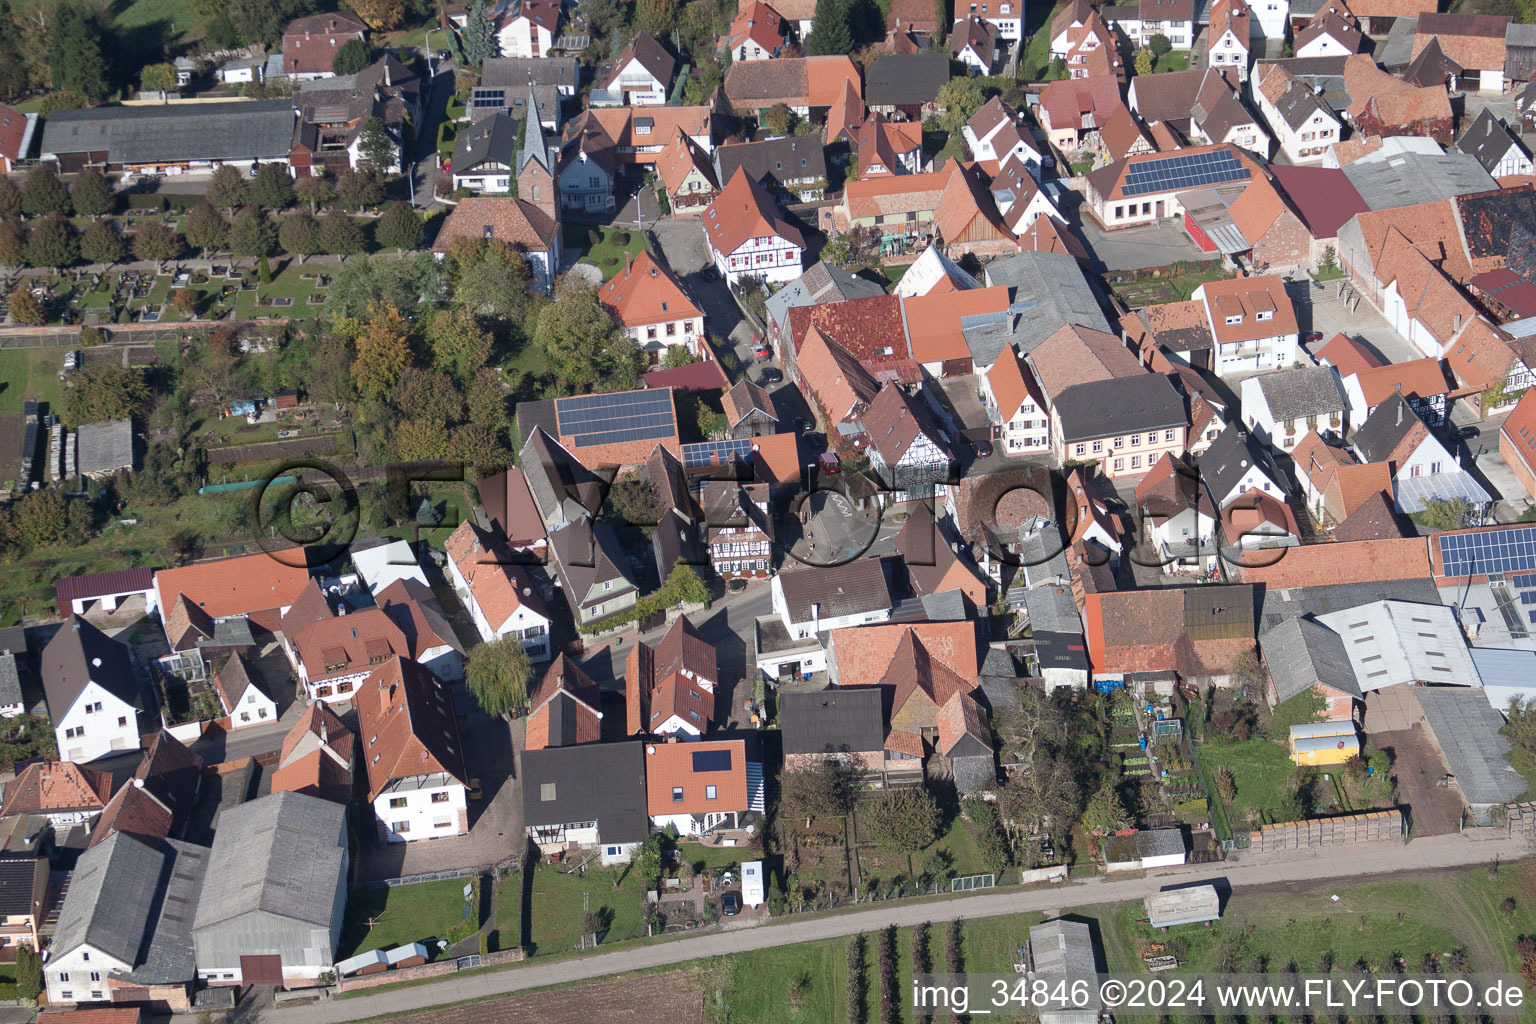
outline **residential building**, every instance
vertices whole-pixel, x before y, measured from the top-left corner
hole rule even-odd
[[[1217,0],[1210,6],[1210,23],[1207,33],[1208,58],[1209,66],[1219,71],[1235,68],[1239,81],[1247,81],[1253,21],[1251,11],[1245,0]]]
[[[843,54],[733,63],[727,68],[722,91],[732,109],[741,114],[765,111],[778,104],[783,104],[800,117],[820,116],[839,101],[849,84],[857,95],[860,89],[859,69],[849,57]]]
[[[921,781],[923,774],[921,750],[916,753],[888,748],[881,686],[867,686],[781,693],[779,697],[785,772],[806,770],[819,761],[833,757],[851,766],[867,787],[882,788],[893,782]]]
[[[452,161],[453,185],[455,189],[467,189],[476,193],[507,193],[514,178],[513,170],[520,124],[507,114],[495,113],[461,130],[456,141]]]
[[[606,491],[604,482],[571,454],[570,450],[548,433],[543,424],[523,425],[520,420],[519,425],[526,439],[519,460],[531,499],[547,531],[552,532],[600,511]],[[558,424],[550,423],[550,430],[558,431]],[[522,413],[524,403],[519,405],[518,412]]]
[[[1457,150],[1474,156],[1491,176],[1498,178],[1532,174],[1533,166],[1531,157],[1519,140],[1485,107],[1454,145]]]
[[[671,212],[678,215],[698,214],[713,201],[719,191],[714,171],[710,163],[708,154],[680,128],[675,128],[672,142],[660,155],[655,165],[655,172],[664,191]]]
[[[552,534],[551,538],[558,580],[579,626],[593,626],[634,607],[638,599],[638,588],[632,576],[627,558],[611,526],[605,522],[594,523],[589,519],[582,519]]]
[[[374,117],[383,125],[389,141],[388,172],[399,171],[407,123],[420,119],[420,78],[393,56],[386,56],[358,73],[303,84],[293,98],[299,120],[288,162],[295,176],[322,172],[336,174],[361,168],[367,161],[362,148],[362,131]]]
[[[252,678],[243,655],[235,651],[213,675],[214,686],[231,731],[278,720],[277,704]]]
[[[683,346],[694,358],[704,358],[707,353],[704,338],[704,315],[678,277],[649,253],[644,251],[637,257],[631,258],[626,255],[624,268],[607,281],[598,291],[599,302],[623,325],[636,345],[646,351],[653,363],[661,361],[666,351],[675,345]]]
[[[515,553],[539,554],[547,545],[547,535],[543,519],[530,491],[527,478],[519,468],[512,467],[504,472],[481,478],[476,483],[478,497],[497,539],[504,542]]]
[[[784,21],[789,29],[802,41],[808,39],[811,32],[815,8],[815,0],[779,0],[771,7]],[[738,15],[749,7],[753,0],[737,0]]]
[[[1247,370],[1280,369],[1297,361],[1298,330],[1295,311],[1279,276],[1261,276],[1206,282],[1196,288],[1192,298],[1205,304],[1210,331],[1217,342],[1213,369],[1219,376]]]
[[[354,703],[358,717],[358,734],[367,777],[368,799],[373,809],[380,841],[396,843],[458,835],[468,832],[467,792],[468,779],[450,686],[413,662],[397,655],[376,668],[359,686]]]
[[[1500,428],[1498,450],[1516,478],[1530,496],[1536,497],[1536,399],[1529,390],[1519,401]]]
[[[1001,43],[1010,47],[1023,39],[1024,6],[1016,0],[977,0],[976,4],[967,4],[964,9],[959,3],[954,7],[957,17],[964,11],[979,17],[993,26]]]
[[[742,169],[781,205],[818,201],[823,198],[827,185],[825,151],[817,136],[791,136],[722,145],[713,150],[712,159],[717,181],[728,182]]]
[[[560,264],[561,234],[558,220],[552,215],[552,193],[550,199],[542,200],[543,205],[521,198],[481,196],[464,198],[445,218],[433,245],[434,254],[446,255],[455,239],[464,238],[505,243],[526,257],[533,274],[535,288],[551,294],[554,278]],[[519,192],[523,191],[520,175]]]
[[[728,580],[736,577],[761,578],[771,575],[776,565],[774,540],[775,526],[769,511],[771,492],[767,483],[742,483],[735,480],[710,480],[703,483],[700,494],[704,517],[709,562],[716,575]]]
[[[679,616],[655,647],[638,641],[628,654],[625,665],[625,692],[628,734],[659,736],[685,740],[698,738],[707,730],[715,712],[715,692],[720,680],[714,648],[705,642],[685,616]]]
[[[1002,102],[1001,97],[994,97],[974,113],[961,132],[971,156],[978,161],[996,160],[1000,167],[1016,157],[1030,168],[1032,174],[1037,174],[1046,157],[1034,136],[1038,128],[1031,117]]]
[[[332,971],[347,904],[350,857],[346,806],[302,793],[279,792],[223,810],[206,864],[205,880],[192,922],[191,933],[199,980],[210,986],[272,985],[282,987],[310,985]]]
[[[1451,387],[1446,378],[1442,361],[1438,358],[1428,358],[1361,369],[1344,377],[1343,385],[1350,402],[1350,418],[1353,423],[1364,423],[1380,404],[1395,394],[1401,394],[1415,414],[1431,427],[1440,426],[1446,421]]]
[[[886,571],[886,560],[864,558],[839,566],[804,566],[778,573],[771,582],[773,613],[781,620],[791,639],[806,639],[825,630],[888,621],[894,602]]]
[[[48,857],[8,856],[0,858],[0,950],[9,946],[13,956],[15,947],[28,944],[35,951],[42,946],[40,930],[51,907],[47,898],[51,872]],[[55,1019],[44,1024],[58,1024],[59,1018]]]
[[[58,631],[41,654],[40,673],[60,758],[81,765],[113,752],[139,749],[140,719],[146,704],[127,648],[76,614]]]
[[[146,843],[125,832],[118,832],[79,856],[53,932],[44,978],[48,1002],[54,1006],[122,1001],[149,1002],[183,1012],[191,1010],[190,988],[197,975],[192,929],[210,853],[209,849],[174,840]]]
[[[1285,69],[1277,65],[1261,65],[1255,72],[1254,96],[1260,111],[1281,149],[1293,164],[1319,160],[1340,138],[1341,121],[1315,92]]]
[[[409,657],[410,650],[403,631],[381,608],[375,607],[337,614],[317,584],[312,582],[308,593],[301,596],[283,620],[283,646],[308,698],[333,703],[353,700],[353,690],[378,666],[395,656]]]
[[[1247,154],[1229,144],[1185,148],[1168,153],[1150,153],[1133,156],[1090,172],[1084,179],[1085,210],[1104,228],[1111,229],[1151,223],[1183,213],[1181,196],[1199,185],[1218,186],[1248,181],[1262,172]]]
[[[1342,439],[1348,406],[1343,386],[1335,369],[1331,367],[1301,366],[1273,371],[1244,379],[1241,386],[1242,405],[1247,426],[1259,439],[1285,452],[1290,452],[1310,430]]]
[[[517,58],[506,55],[487,59],[481,67],[479,80],[471,95],[468,113],[473,121],[496,112],[511,113],[516,119],[522,116],[521,106],[532,92],[541,123],[547,131],[558,134],[561,126],[560,102],[576,96],[581,80],[581,67],[576,57],[549,55],[537,58]]]
[[[921,126],[908,122],[891,122],[878,112],[870,115],[857,130],[855,141],[858,163],[858,178],[861,180],[889,175],[914,174],[923,171],[923,151]]]
[[[948,439],[921,398],[915,398],[897,385],[887,385],[875,396],[863,418],[870,441],[869,455],[871,467],[887,489],[889,500],[897,503],[941,495],[954,467]]]
[[[1151,470],[1165,452],[1176,456],[1185,452],[1189,422],[1183,398],[1162,374],[1145,373],[1072,385],[1061,392],[1052,404],[1052,453],[1059,463],[1069,460],[1098,460],[1101,471],[1110,478],[1141,475]]]
[[[1425,510],[1429,502],[1458,499],[1466,504],[1469,525],[1478,523],[1490,509],[1494,499],[1476,478],[1462,469],[1459,461],[1413,412],[1404,399],[1395,394],[1380,406],[1354,433],[1351,440],[1362,461],[1387,464],[1392,471],[1396,510],[1409,515]]]
[[[853,299],[878,297],[887,294],[880,286],[822,260],[804,271],[802,275],[770,296],[766,303],[769,338],[778,356],[785,361],[785,370],[792,370],[794,361],[793,344],[785,344],[790,340],[791,312],[800,308],[846,302]]]
[[[661,106],[665,104],[676,68],[676,59],[648,32],[642,30],[635,33],[612,63],[609,75],[599,80],[593,94],[593,105]]]
[[[774,8],[758,0],[752,0],[741,6],[727,34],[727,47],[732,63],[772,59],[780,55],[790,28]]]
[[[544,672],[529,698],[525,729],[527,750],[598,742],[601,738],[601,721],[603,717],[598,686],[573,659],[562,653],[554,658]]]
[[[1068,153],[1075,153],[1084,148],[1092,148],[1098,132],[1109,120],[1121,103],[1121,83],[1113,74],[1081,79],[1064,79],[1048,83],[1041,92],[1038,115],[1049,145]]]
[[[35,112],[23,114],[9,107],[0,104],[0,171],[7,173],[18,173],[20,161],[29,159],[38,138],[39,115]]]
[[[923,52],[919,53],[888,53],[876,58],[865,70],[864,99],[870,112],[890,116],[901,114],[906,120],[920,122],[935,112],[938,91],[949,78],[949,61],[946,53]]]
[[[1361,52],[1364,37],[1354,16],[1340,0],[1329,0],[1306,27],[1296,33],[1293,49],[1296,58],[1318,58],[1343,57]]]
[[[1454,116],[1445,87],[1441,84],[1418,85],[1383,71],[1368,54],[1356,54],[1346,57],[1343,70],[1343,86],[1351,101],[1344,111],[1356,134],[1367,138],[1376,137],[1422,136],[1443,144],[1451,143]]]
[[[495,544],[488,535],[466,520],[455,530],[446,543],[449,577],[483,640],[487,642],[513,635],[521,640],[530,661],[537,663],[549,660],[551,621],[543,596],[523,565],[514,564],[512,553]]]
[[[1412,56],[1417,56],[1431,40],[1435,40],[1445,55],[1463,68],[1462,73],[1454,78],[1451,87],[1497,95],[1505,89],[1506,39],[1508,27],[1514,19],[1506,15],[1476,15],[1468,13],[1439,13],[1435,11],[1420,12],[1414,32]]]
[[[779,432],[778,416],[774,409],[773,401],[765,390],[750,380],[743,378],[722,395],[721,404],[727,420],[729,436],[733,439],[746,439]]]
[[[1260,564],[1276,557],[1269,552],[1294,547],[1300,545],[1300,530],[1294,515],[1285,501],[1254,489],[1240,495],[1219,511],[1222,557],[1230,564]],[[1255,552],[1261,552],[1257,557],[1248,557]]]
[[[714,149],[719,121],[712,106],[674,107],[591,107],[567,126],[558,148],[557,175],[562,209],[591,212],[613,211],[616,180],[624,174],[638,175],[658,164],[680,130],[708,155]]]
[[[378,605],[403,633],[407,647],[407,656],[447,682],[462,680],[464,675],[464,650],[444,611],[429,587],[418,580],[398,580],[377,594]]]
[[[1232,666],[1241,658],[1256,652],[1255,591],[1251,585],[1209,586],[1095,593],[1085,596],[1084,615],[1087,642],[1096,680],[1125,679],[1127,675],[1144,672],[1175,672],[1183,680],[1219,686],[1230,686]]]
[[[112,796],[112,778],[110,773],[94,770],[72,762],[40,760],[32,762],[13,780],[5,786],[4,803],[0,807],[0,818],[24,815],[45,818],[61,837],[72,826],[87,823],[99,816]]]
[[[1045,401],[1031,373],[1027,372],[1015,349],[1010,345],[999,356],[987,373],[979,377],[983,403],[993,424],[993,437],[1001,444],[1004,454],[1017,455],[1046,450],[1050,443],[1050,422]]]
[[[761,765],[756,767],[758,805],[752,808],[749,796],[749,766],[746,759],[746,745],[744,740],[717,740],[688,743],[664,742],[645,744],[645,771],[648,812],[651,826],[659,830],[675,828],[679,836],[704,837],[722,831],[742,829],[751,810],[761,811]]]
[[[1216,538],[1217,512],[1193,465],[1181,458],[1165,453],[1137,486],[1135,494],[1143,531],[1137,546],[1143,546],[1143,554],[1155,557],[1159,565],[1209,572],[1216,568],[1219,552]]]
[[[1084,0],[1072,0],[1055,15],[1050,26],[1051,38],[1049,53],[1051,57],[1064,59],[1071,44],[1073,30],[1081,29],[1093,13],[1093,7]]]
[[[649,831],[643,743],[636,741],[525,751],[521,759],[523,818],[529,838],[545,855],[595,849],[602,865],[627,863]]]
[[[1391,467],[1383,463],[1360,463],[1347,450],[1329,445],[1314,431],[1309,431],[1291,451],[1297,478],[1309,512],[1318,524],[1341,524],[1377,495],[1393,493]]]
[[[344,9],[300,18],[289,23],[283,30],[281,43],[282,73],[289,78],[300,81],[332,77],[334,58],[341,46],[351,40],[366,40],[367,26],[354,14]]]
[[[173,824],[171,810],[149,790],[131,780],[123,783],[88,830],[87,848],[97,845],[120,831],[151,844],[170,838]],[[65,836],[66,841],[73,837]]]
[[[1065,60],[1069,79],[1084,79],[1107,76],[1124,81],[1125,69],[1113,32],[1096,11],[1089,14],[1082,27],[1069,30],[1069,45]]]
[[[1363,697],[1342,638],[1338,633],[1308,615],[1286,619],[1260,636],[1259,642],[1268,676],[1265,698],[1271,708],[1307,693],[1322,697],[1320,713],[1326,722],[1353,721],[1358,703],[1363,707]]]
[[[276,766],[271,776],[271,792],[294,792],[317,797],[345,805],[351,802],[353,761],[356,748],[356,737],[323,702],[312,702],[284,736]]]
[[[1199,475],[1217,509],[1223,508],[1241,495],[1254,490],[1282,499],[1286,493],[1285,480],[1266,445],[1262,444],[1239,423],[1227,426],[1197,462]]]
[[[989,75],[997,56],[998,44],[997,28],[973,14],[955,21],[950,31],[949,53],[951,58],[965,65],[971,75]]]
[[[518,58],[538,58],[547,56],[556,38],[562,7],[560,0],[499,0],[487,12],[496,33],[500,56]]]
[[[1074,385],[1120,377],[1142,376],[1148,371],[1117,336],[1069,323],[1057,330],[1030,350],[1025,357],[1026,366],[1038,386],[1047,408],[1054,409],[1062,393]]]
[[[743,170],[739,168],[704,214],[706,240],[711,260],[721,275],[733,286],[748,278],[772,282],[786,282],[800,277],[805,244],[799,230],[781,216],[765,190]]]

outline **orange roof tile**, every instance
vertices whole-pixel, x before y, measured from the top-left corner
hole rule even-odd
[[[1324,360],[1334,366],[1342,376],[1346,377],[1384,364],[1367,348],[1360,342],[1340,332],[1331,339],[1313,354],[1320,360]]]
[[[754,237],[777,236],[803,248],[804,242],[799,230],[783,218],[776,205],[763,188],[741,167],[702,216],[707,238],[714,250],[727,255],[733,253]]]
[[[1238,566],[1234,573],[1245,582],[1262,584],[1275,589],[1425,578],[1430,575],[1428,545],[1423,538],[1390,539],[1318,545],[1305,545],[1287,550],[1284,556],[1272,565],[1257,567]]]
[[[1073,324],[1065,324],[1025,356],[1047,399],[1052,400],[1064,390],[1075,385],[1114,378],[1136,376],[1148,372],[1121,339],[1109,334]]]
[[[1427,357],[1421,359],[1357,371],[1356,376],[1367,405],[1373,407],[1390,397],[1396,391],[1400,390],[1404,397],[1426,399],[1450,392],[1440,358]]]
[[[1039,407],[1044,408],[1044,398],[1039,396],[1032,376],[1025,371],[1023,362],[1010,344],[1002,352],[987,373],[987,378],[1000,414],[1005,422],[1010,421],[1025,399],[1034,399]]]
[[[741,740],[696,740],[690,742],[650,743],[645,746],[645,773],[648,813],[653,816],[748,810],[745,742]],[[695,758],[696,754],[725,754],[725,758]],[[708,787],[714,787],[714,799],[709,798]],[[728,767],[717,768],[724,760]]]
[[[598,290],[598,299],[626,328],[673,321],[686,318],[702,318],[703,314],[694,303],[682,284],[669,268],[661,264],[647,251],[643,251]]]
[[[88,847],[94,847],[112,835],[120,832],[140,838],[150,843],[165,839],[172,829],[172,811],[148,790],[134,780],[129,780],[120,787],[94,824]]]
[[[44,814],[76,811],[99,812],[112,796],[110,773],[89,768],[68,761],[46,762],[30,764],[19,777],[5,786],[4,803],[0,808],[0,817],[24,814]]]
[[[524,567],[513,564],[493,541],[470,521],[465,519],[445,543],[445,552],[457,567],[485,618],[497,630],[523,606],[542,617],[547,617],[543,600]]]
[[[381,608],[373,607],[321,620],[307,626],[291,639],[311,683],[334,676],[355,674],[381,664],[395,656],[410,657],[410,646],[403,632]]]
[[[533,750],[595,742],[601,739],[601,723],[602,715],[599,688],[574,660],[562,653],[553,658],[530,697],[526,728],[526,749]]]
[[[1273,275],[1205,282],[1201,287],[1206,304],[1211,310],[1212,327],[1218,343],[1230,343],[1298,333],[1296,315],[1281,278]],[[1225,324],[1226,315],[1242,314],[1242,322],[1234,325]],[[1258,320],[1257,315],[1265,310],[1273,314],[1270,320]]]
[[[903,639],[911,636],[933,657],[963,679],[974,680],[979,678],[976,625],[971,621],[962,620],[950,622],[923,622],[850,627],[831,631],[831,647],[835,650],[839,686],[879,685]]]
[[[417,663],[397,657],[376,668],[355,690],[354,701],[358,716],[359,738],[367,737],[363,748],[369,784],[369,801],[375,800],[392,781],[442,773],[461,783],[467,783],[463,750],[449,686]]]
[[[168,608],[178,593],[185,594],[190,602],[210,617],[217,618],[271,610],[292,605],[309,580],[307,568],[286,565],[271,555],[262,553],[157,571],[154,577],[162,608]],[[296,552],[286,552],[284,558],[297,561]]]
[[[1515,454],[1525,465],[1528,472],[1536,473],[1536,389],[1528,389],[1505,420],[1501,430],[1501,448],[1512,449]]]
[[[1009,304],[1008,288],[999,286],[903,298],[902,306],[913,359],[920,363],[971,358],[971,351],[961,332],[961,317],[984,313],[994,313],[1006,310]]]
[[[678,127],[669,143],[657,156],[655,164],[657,174],[669,194],[676,195],[682,191],[692,172],[697,172],[711,189],[718,186],[708,157],[695,141]],[[696,196],[686,196],[690,207],[701,205],[708,192]]]

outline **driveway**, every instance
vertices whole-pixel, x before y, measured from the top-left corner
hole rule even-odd
[[[1303,332],[1311,330],[1321,332],[1323,345],[1339,332],[1363,341],[1387,362],[1398,363],[1423,358],[1424,354],[1398,332],[1362,297],[1353,310],[1338,295],[1339,281],[1325,283],[1322,289],[1304,284],[1287,289],[1297,307],[1298,319]]]
[[[752,350],[760,329],[744,316],[725,283],[717,277],[706,281],[699,271],[711,265],[702,224],[698,218],[677,217],[658,220],[650,230],[668,266],[681,278],[706,315],[706,332],[712,339],[724,340],[737,359],[739,370],[733,379],[738,379],[753,362]]]
[[[416,127],[416,148],[410,173],[414,190],[412,196],[415,208],[422,209],[432,206],[436,201],[435,185],[439,173],[436,157],[437,132],[446,115],[447,103],[453,92],[454,73],[451,61],[438,63],[438,74],[429,81],[421,124]]]
[[[1446,774],[1445,759],[1425,721],[1423,713],[1410,687],[1398,685],[1368,694],[1366,704],[1365,727],[1370,746],[1386,751],[1393,759],[1392,776],[1397,792],[1397,802],[1406,809],[1414,837],[1455,834],[1458,830],[1464,803],[1459,789],[1441,787],[1440,782]]]

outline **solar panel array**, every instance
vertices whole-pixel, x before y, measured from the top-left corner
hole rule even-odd
[[[694,773],[704,773],[730,771],[732,764],[731,751],[727,749],[711,751],[697,751],[692,753],[692,769]]]
[[[1536,571],[1536,525],[1512,527],[1466,534],[1442,534],[1438,538],[1443,577],[1529,572]]]
[[[562,438],[569,438],[577,448],[636,441],[665,439],[676,435],[676,425],[670,389],[657,389],[557,398],[555,404],[558,432]]]
[[[1128,168],[1121,192],[1128,197],[1151,193],[1171,192],[1208,185],[1250,179],[1251,173],[1229,149],[1202,153],[1171,156],[1161,159],[1139,161]]]
[[[740,440],[721,440],[681,445],[682,461],[685,469],[708,467],[716,465],[727,465],[734,460],[746,461],[750,459],[753,442],[749,439]]]

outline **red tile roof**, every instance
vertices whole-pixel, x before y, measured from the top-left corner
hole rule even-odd
[[[1343,377],[1383,365],[1381,361],[1367,348],[1360,342],[1340,332],[1314,352],[1315,357],[1334,366]]]
[[[1281,277],[1270,275],[1208,282],[1201,285],[1206,304],[1211,311],[1212,328],[1218,343],[1232,343],[1298,333],[1296,314]],[[1233,325],[1225,324],[1226,316],[1240,314],[1243,322]],[[1269,310],[1274,315],[1268,320],[1258,320],[1258,314]]]
[[[831,648],[835,654],[839,686],[873,686],[880,682],[905,637],[910,636],[935,659],[963,679],[979,678],[978,642],[975,622],[966,620],[947,622],[921,622],[850,627],[831,631]]]
[[[1315,239],[1335,238],[1339,228],[1356,214],[1367,212],[1368,208],[1342,169],[1271,164],[1268,169],[1285,193],[1292,206]]]
[[[542,597],[524,567],[511,563],[510,557],[471,521],[464,520],[445,543],[445,552],[458,568],[476,602],[493,629],[498,629],[524,605],[541,617],[548,617]]]
[[[135,780],[129,780],[123,784],[94,823],[88,847],[94,847],[112,835],[119,832],[134,836],[152,844],[167,837],[171,831],[173,819],[172,811],[150,792]]]
[[[840,302],[798,307],[790,311],[790,334],[798,357],[809,327],[814,324],[824,337],[835,343],[856,359],[876,382],[895,381],[914,384],[922,379],[922,369],[908,352],[902,309],[903,299],[894,295],[877,295]]]
[[[358,716],[360,740],[366,737],[363,748],[369,784],[369,801],[377,798],[391,781],[444,773],[461,783],[467,783],[463,750],[449,686],[414,662],[397,657],[378,667],[356,689],[354,700]]]
[[[919,363],[927,363],[971,358],[971,351],[961,331],[962,318],[970,315],[1001,312],[1007,309],[1009,302],[1008,288],[999,286],[909,297],[901,300],[912,357]]]
[[[530,697],[526,728],[526,749],[537,750],[549,747],[597,742],[601,737],[601,723],[602,715],[599,688],[574,660],[561,653],[550,663]],[[563,700],[562,715],[573,717],[567,735],[555,735],[551,701]]]
[[[1528,473],[1536,474],[1536,389],[1528,389],[1507,417],[1501,429],[1501,450],[1511,450],[1524,463]]]
[[[599,301],[626,327],[635,327],[703,316],[682,284],[669,268],[658,262],[648,251],[643,251],[598,290]]]
[[[58,762],[39,762],[28,766],[19,777],[5,786],[4,803],[0,808],[0,817],[24,814],[44,814],[76,811],[99,812],[111,797],[111,774],[66,761]]]
[[[1446,379],[1440,358],[1427,357],[1420,359],[1357,371],[1356,376],[1367,405],[1373,408],[1399,390],[1408,399],[1425,399],[1448,394],[1451,389]]]
[[[1122,377],[1138,376],[1147,372],[1121,339],[1113,335],[1067,323],[1031,351],[1026,358],[1047,399],[1052,400],[1064,390],[1074,385]]]
[[[803,249],[804,241],[798,229],[782,217],[777,206],[765,190],[741,167],[703,214],[706,236],[714,251],[727,255],[735,252],[753,238],[769,236],[780,237]]]
[[[1428,545],[1423,538],[1402,538],[1318,545],[1305,545],[1287,550],[1284,556],[1272,565],[1257,567],[1235,567],[1235,574],[1246,583],[1258,583],[1276,589],[1425,578],[1430,575]]]
[[[654,742],[645,746],[645,777],[648,813],[654,816],[748,810],[745,740],[696,740],[691,742]],[[696,763],[695,754],[726,754],[730,767],[720,770],[704,770]],[[707,786],[715,789],[714,799],[708,797]],[[704,765],[713,765],[717,759],[705,759]],[[678,798],[674,798],[674,788],[682,791]]]
[[[168,607],[179,593],[185,594],[191,603],[209,616],[216,618],[271,610],[292,605],[310,579],[307,568],[287,566],[271,555],[262,553],[202,563],[186,567],[160,570],[155,575],[155,584],[160,596],[162,609]],[[286,557],[296,561],[295,552],[286,552]]]

